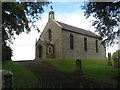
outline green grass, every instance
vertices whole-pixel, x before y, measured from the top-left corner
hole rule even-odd
[[[60,70],[68,72],[74,72],[75,70],[75,65],[74,61],[75,63],[75,59],[47,59],[47,63],[48,62],[55,67]]]
[[[10,61],[6,61],[2,63],[2,69],[11,71],[14,75],[13,80],[14,84],[17,83],[26,83],[27,82],[32,83],[37,81],[37,77],[30,71],[21,64],[16,62]]]
[[[112,78],[118,76],[118,69],[120,72],[120,69],[115,68],[112,66],[107,66],[107,60],[91,60],[84,59],[80,60],[82,61],[82,66],[83,72],[86,74],[81,77],[88,78],[90,78],[102,83],[106,83],[113,84],[116,80]],[[60,70],[67,72],[71,72],[71,73],[75,71],[75,69],[76,59],[47,59],[47,63],[48,62],[55,67]]]

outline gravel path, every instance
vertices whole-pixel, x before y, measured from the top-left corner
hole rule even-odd
[[[54,87],[58,87],[58,88],[62,86],[64,88],[79,88],[80,86],[80,82],[81,82],[86,86],[84,87],[89,87],[90,84],[93,83],[92,81],[84,79],[81,79],[78,75],[64,72],[58,70],[52,67],[48,64],[44,62],[36,61],[21,61],[23,62],[19,62],[21,63],[26,67],[32,71],[37,76],[39,80],[42,85],[46,85],[44,84],[49,85],[46,87],[53,87],[54,84]]]

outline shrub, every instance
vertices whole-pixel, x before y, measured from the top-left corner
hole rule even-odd
[[[117,57],[120,59],[120,50],[117,50],[117,51],[113,53],[112,58],[113,60],[116,56]]]

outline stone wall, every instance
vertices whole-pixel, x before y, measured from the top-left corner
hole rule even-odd
[[[39,59],[39,46],[42,46],[42,56],[41,54],[42,57],[40,58],[45,59],[46,57],[46,43],[43,41],[41,41],[39,40],[36,45],[35,48],[35,59]]]
[[[49,40],[48,35],[49,28],[51,30],[52,34],[52,39],[51,43],[52,42],[54,46],[54,54],[55,52],[54,57],[57,58],[74,58],[89,59],[106,59],[106,55],[105,52],[106,54],[105,48],[101,44],[101,40],[98,40],[98,52],[96,52],[96,43],[95,45],[96,38],[91,37],[87,36],[72,32],[64,30],[62,30],[62,28],[58,23],[51,19],[52,20],[49,20],[44,29],[40,37],[43,42],[44,40],[44,42]],[[70,49],[70,34],[73,34],[74,38],[74,49]],[[42,57],[45,58],[46,58],[46,44],[44,43],[42,44],[44,48],[43,49]],[[84,50],[84,37],[88,38],[87,39],[87,51]],[[36,54],[38,57],[38,50],[36,47]],[[40,43],[41,42],[38,42],[38,46]]]
[[[98,52],[96,52],[96,48],[95,44],[96,45],[95,43],[96,39],[92,37],[87,36],[72,32],[64,30],[62,30],[62,47],[63,45],[62,50],[62,55],[63,57],[61,58],[74,58],[89,59],[104,59],[106,58],[105,54],[105,50],[103,46],[104,45],[100,45],[101,41],[99,39],[98,42]],[[70,49],[70,34],[73,34],[74,38],[74,49]],[[84,37],[88,38],[87,39],[87,51],[84,50]]]
[[[49,20],[43,31],[41,35],[41,38],[43,41],[46,40],[44,41],[49,40],[48,37],[48,30],[50,29],[52,33],[52,42],[54,45],[55,58],[62,58],[62,48],[61,50],[62,46],[61,38],[62,40],[61,34],[62,36],[61,31],[61,27],[58,25],[57,24],[54,20]]]
[[[52,45],[48,45],[47,44],[46,51],[47,56],[45,57],[50,58],[54,58],[54,46]]]

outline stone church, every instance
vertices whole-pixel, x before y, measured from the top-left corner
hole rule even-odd
[[[43,58],[41,59],[50,58],[73,58],[90,59],[105,59],[106,57],[106,53],[104,45],[101,44],[102,41],[99,39],[98,39],[97,35],[96,35],[90,31],[85,30],[80,28],[63,23],[55,20],[54,13],[55,12],[51,9],[49,13],[48,21],[44,29],[39,38],[36,42],[35,47],[35,60],[38,59]]]

